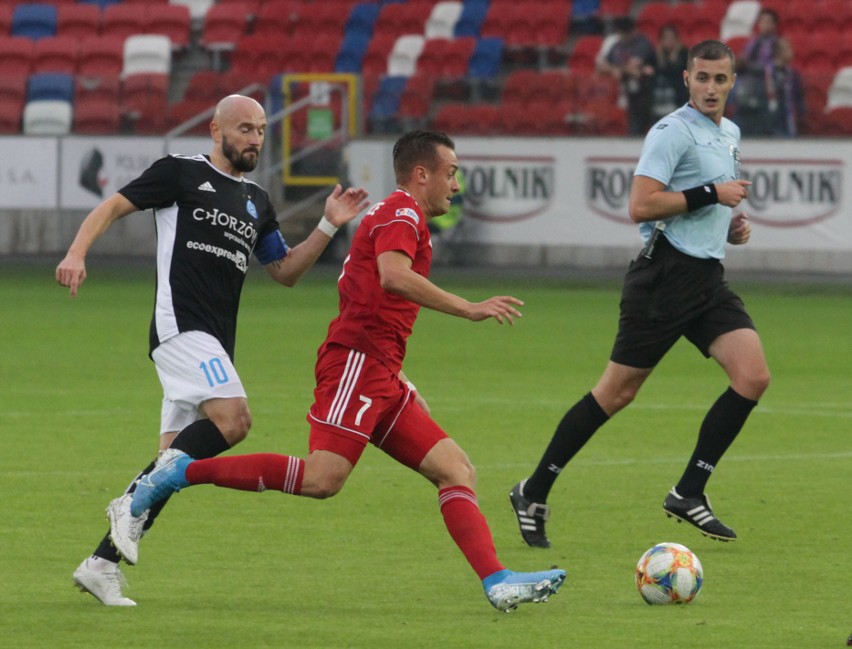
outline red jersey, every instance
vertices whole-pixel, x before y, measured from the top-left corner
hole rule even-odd
[[[421,306],[384,290],[381,286],[377,263],[378,255],[388,251],[398,251],[412,259],[412,270],[423,277],[428,277],[432,259],[431,241],[425,218],[419,204],[406,192],[398,190],[371,208],[358,227],[338,281],[340,315],[330,323],[326,343],[337,343],[362,352],[381,361],[397,374],[401,369],[407,341]]]

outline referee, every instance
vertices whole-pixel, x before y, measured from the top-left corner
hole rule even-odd
[[[738,178],[740,129],[722,115],[735,80],[733,51],[723,43],[710,39],[690,49],[683,81],[689,89],[689,103],[660,120],[647,134],[633,181],[629,205],[631,219],[638,223],[646,247],[630,264],[623,286],[619,327],[609,362],[597,385],[565,414],[533,475],[513,487],[509,495],[525,542],[533,547],[550,547],[544,526],[551,513],[546,500],[554,482],[569,461],[607,420],[628,405],[661,359],[682,335],[706,357],[714,359],[726,373],[731,384],[709,409],[701,425],[695,449],[678,483],[670,490],[662,507],[668,515],[697,527],[705,536],[722,541],[736,540],[736,533],[716,517],[703,490],[714,468],[734,440],[769,383],[769,372],[759,336],[741,300],[725,283],[722,264],[726,243],[745,244],[751,233],[746,215],[731,213],[747,195],[748,182]]]
[[[336,187],[325,202],[325,213],[315,230],[300,244],[290,248],[280,233],[278,220],[266,191],[243,176],[256,168],[268,123],[262,106],[252,98],[232,94],[218,102],[210,128],[214,146],[210,155],[185,156],[171,155],[159,160],[134,180],[97,206],[84,220],[66,255],[56,270],[56,280],[74,296],[86,277],[85,258],[92,244],[117,220],[137,210],[152,209],[157,230],[157,277],[154,310],[150,330],[150,352],[163,388],[159,449],[177,448],[196,458],[214,457],[245,438],[252,422],[247,397],[233,363],[239,300],[250,257],[253,253],[273,280],[290,287],[315,263],[339,227],[354,218],[367,205],[366,190]],[[132,482],[125,495],[112,501],[106,510],[113,530],[72,575],[78,587],[109,606],[132,606],[136,603],[122,594],[123,577],[118,566],[120,560],[136,563],[136,542],[151,525],[160,508],[136,519],[129,514],[130,492],[155,467],[152,461]]]

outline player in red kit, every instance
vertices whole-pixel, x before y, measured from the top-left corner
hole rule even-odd
[[[458,166],[453,140],[441,132],[415,131],[403,135],[394,145],[393,160],[398,190],[371,208],[358,227],[338,281],[340,315],[330,323],[327,338],[317,353],[315,399],[307,418],[311,426],[308,458],[304,459],[276,454],[261,454],[194,460],[180,450],[166,450],[156,468],[136,487],[130,512],[138,517],[159,500],[184,487],[201,483],[252,491],[276,489],[292,494],[322,499],[338,494],[369,442],[399,462],[419,472],[438,488],[440,508],[448,531],[480,579],[491,604],[501,611],[513,610],[519,603],[544,601],[559,590],[566,573],[560,569],[521,574],[506,569],[498,560],[492,537],[474,493],[475,471],[463,450],[430,417],[428,407],[401,370],[407,341],[421,306],[475,321],[490,319],[513,324],[522,301],[510,296],[497,296],[475,304],[439,288],[428,279],[432,256],[428,219],[446,213],[459,186],[456,177]]]

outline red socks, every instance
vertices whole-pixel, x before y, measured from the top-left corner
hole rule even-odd
[[[475,493],[465,486],[454,486],[439,490],[439,503],[446,526],[451,536],[481,580],[496,572],[505,569],[497,557],[493,539],[486,520],[479,508]]]
[[[304,459],[276,454],[264,453],[237,456],[219,457],[193,461],[187,466],[186,479],[192,484],[214,484],[221,487],[258,492],[272,489],[295,495],[300,495],[304,469]]]

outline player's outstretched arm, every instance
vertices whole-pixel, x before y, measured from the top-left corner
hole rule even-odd
[[[86,279],[85,258],[94,241],[104,234],[115,221],[139,209],[121,194],[116,193],[92,210],[83,221],[65,257],[56,268],[55,276],[58,283],[63,286],[69,287],[71,296],[76,296],[78,289]]]
[[[412,261],[407,255],[396,251],[387,251],[378,256],[377,261],[382,288],[427,308],[474,321],[481,321],[492,317],[501,324],[506,323],[511,324],[522,315],[515,307],[523,305],[522,301],[511,296],[496,296],[482,302],[474,303],[442,289],[411,269]]]
[[[350,188],[344,191],[339,183],[326,200],[324,215],[319,224],[304,241],[292,248],[284,259],[264,266],[270,276],[276,281],[286,286],[294,286],[305,272],[311,268],[328,245],[338,228],[352,220],[368,206],[367,191],[362,188]]]

